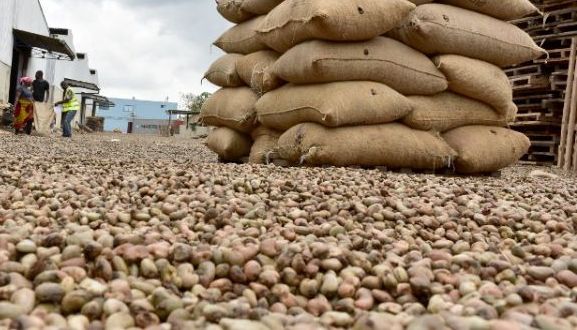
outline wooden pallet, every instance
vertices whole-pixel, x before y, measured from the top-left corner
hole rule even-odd
[[[551,99],[555,97],[555,94],[551,92],[543,93],[531,93],[527,95],[520,95],[520,93],[516,92],[514,96],[514,101],[518,106],[527,105],[535,105],[542,106],[543,102],[543,100]]]
[[[577,0],[534,0],[533,3],[546,14],[523,18],[510,22],[524,30],[533,37],[537,44],[548,51],[549,56],[516,66],[505,71],[510,78],[514,93],[514,102],[519,106],[516,121],[510,124],[511,128],[527,135],[531,141],[529,153],[522,159],[532,164],[549,165],[557,163],[559,146],[561,142],[561,128],[567,84],[572,42],[572,38],[577,35]]]
[[[544,99],[542,102],[543,106],[549,109],[553,109],[563,111],[564,101],[564,99],[562,98],[547,98],[549,99]]]
[[[527,136],[534,142],[540,142],[557,143],[557,145],[560,141],[560,136],[555,134],[551,134],[531,133],[526,133]]]
[[[527,65],[519,66],[505,70],[505,73],[510,77],[520,76],[535,75],[540,75],[543,73],[542,70],[542,66],[538,64],[531,64]]]
[[[518,113],[517,116],[516,120],[520,122],[531,122],[536,121],[549,123],[553,123],[557,122],[560,123],[560,119],[559,121],[556,115],[549,113],[545,113],[534,112],[530,113],[525,113],[527,114]]]
[[[517,114],[518,116],[523,115],[537,113],[547,113],[550,111],[546,108],[545,108],[541,105],[521,105],[516,107],[518,108]]]
[[[558,72],[554,72],[550,75],[550,79],[551,89],[554,90],[565,91],[567,87],[567,83],[568,73],[567,71],[556,71]]]
[[[517,76],[510,79],[510,81],[514,91],[523,90],[545,90],[550,89],[551,84],[548,77],[538,74],[536,75],[531,75]]]
[[[573,28],[577,19],[577,7],[570,7],[549,12],[544,16],[538,15],[524,18],[512,21],[512,23],[522,29],[533,37],[540,37],[544,35],[557,34],[573,31]]]
[[[548,50],[549,54],[549,58],[542,58],[535,60],[534,59],[534,63],[541,64],[545,64],[568,63],[570,55],[570,49],[568,48],[564,48],[562,49],[554,49]]]
[[[577,4],[574,0],[553,0],[551,1],[535,1],[537,6],[540,10],[544,12],[548,12],[565,8],[572,6],[576,6]]]
[[[529,152],[530,154],[537,153],[545,153],[556,154],[556,151],[557,153],[559,147],[559,143],[553,142],[535,141],[531,141],[531,146]]]
[[[526,155],[522,158],[522,161],[545,163],[556,164],[558,157],[556,153],[544,153],[537,152],[533,153],[530,153]]]

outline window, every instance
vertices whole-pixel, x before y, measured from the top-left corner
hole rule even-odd
[[[159,126],[157,125],[140,125],[140,128],[145,129],[159,129]]]
[[[134,106],[132,105],[124,105],[123,110],[125,112],[134,112]]]

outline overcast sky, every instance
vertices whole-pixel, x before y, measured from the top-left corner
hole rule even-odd
[[[217,14],[214,0],[92,0],[88,1],[68,0],[40,0],[50,27],[69,28],[73,32],[76,51],[88,53],[91,68],[99,70],[100,84],[102,94],[110,97],[135,98],[150,100],[163,100],[168,96],[170,101],[179,102],[181,93],[192,92],[198,94],[204,91],[214,91],[215,87],[205,81],[200,85],[203,74],[211,63],[223,53],[218,49],[210,44],[231,25]]]

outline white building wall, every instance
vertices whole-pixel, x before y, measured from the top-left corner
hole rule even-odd
[[[42,8],[39,0],[17,0],[17,4],[15,10],[15,21],[14,28],[17,29],[45,36],[49,36],[49,28]],[[44,59],[32,57],[30,58],[24,75],[33,77],[38,70],[46,71],[47,67],[47,63]]]
[[[17,4],[15,12],[15,17],[14,28],[21,30],[26,31],[45,36],[49,36],[49,32],[48,25],[41,6],[39,0],[17,0]]]
[[[91,74],[91,79],[90,81],[95,84],[98,85],[99,85],[99,78],[98,71],[94,71],[96,72],[93,74]]]
[[[0,103],[5,103],[7,102],[9,97],[10,83],[10,77],[11,67],[5,64],[0,62]]]
[[[39,0],[0,0],[0,102],[6,102],[9,94],[12,57],[14,45],[13,29],[17,29],[51,37],[49,28]],[[62,90],[59,83],[66,78],[98,84],[98,74],[91,75],[87,54],[85,59],[78,59],[74,61],[34,58],[29,59],[25,74],[33,77],[36,71],[41,70],[45,72],[45,78],[51,85],[51,102],[62,100]],[[72,31],[68,30],[68,35],[51,35],[65,41],[71,49],[75,51]],[[74,90],[79,93],[84,91],[80,89]],[[90,115],[90,106],[86,115]],[[80,119],[78,115],[75,121]]]
[[[87,55],[85,55],[85,59],[79,59],[77,58],[73,61],[49,59],[40,59],[41,63],[33,69],[38,70],[43,70],[45,74],[45,79],[53,86],[51,91],[54,101],[59,101],[62,97],[63,90],[60,87],[60,83],[66,78],[88,82],[92,82],[92,78],[90,74],[89,64]],[[54,34],[50,36],[65,41],[70,48],[74,51],[74,39],[72,31],[68,30],[66,35]],[[80,89],[75,89],[74,90],[79,93],[84,91]]]
[[[13,36],[12,29],[14,25],[15,1],[17,0],[1,0],[0,3],[0,61],[6,65],[10,66],[12,61],[13,41]]]
[[[60,83],[66,78],[86,82],[91,82],[98,85],[98,80],[95,81],[94,75],[91,75],[90,71],[89,58],[87,54],[84,54],[84,59],[77,58],[73,61],[56,61],[54,64],[54,76],[53,91],[54,101],[58,101],[62,99],[63,90],[60,87]],[[91,116],[92,104],[92,100],[87,100],[85,117]],[[81,100],[80,93],[84,92],[89,93],[95,93],[95,91],[82,89],[83,88],[74,88],[74,90],[77,94],[80,102]],[[80,114],[78,112],[73,124],[79,123],[81,119]],[[72,38],[63,38],[67,43],[71,42]],[[69,33],[71,37],[70,30]]]
[[[65,35],[55,34],[51,35],[51,37],[59,39],[65,41],[69,47],[73,52],[76,52],[74,45],[74,37],[72,31],[68,29],[67,32],[69,34]]]
[[[0,101],[7,102],[10,86],[10,73],[11,69],[14,44],[13,29],[17,29],[42,35],[49,36],[49,29],[41,6],[39,0],[0,0]],[[46,62],[40,59],[32,58],[28,61],[28,66],[25,75],[33,76],[37,70],[46,70]]]
[[[7,102],[10,85],[10,75],[12,59],[13,45],[13,35],[12,30],[14,23],[15,4],[17,0],[0,0],[0,102]]]
[[[58,84],[66,78],[86,82],[91,82],[92,80],[90,73],[89,63],[87,54],[84,59],[77,58],[73,61],[59,61],[56,63],[56,67],[54,79],[55,83],[59,83]]]

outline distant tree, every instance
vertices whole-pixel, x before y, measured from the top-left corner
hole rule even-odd
[[[198,95],[191,93],[183,94],[182,97],[182,102],[185,109],[190,111],[194,113],[200,113],[202,106],[207,99],[211,96],[211,93],[205,92]]]

